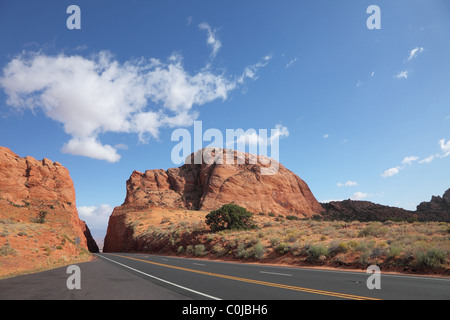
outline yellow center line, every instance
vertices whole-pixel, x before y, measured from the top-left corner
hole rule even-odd
[[[317,294],[330,296],[349,299],[358,300],[381,300],[374,298],[354,295],[334,292],[307,288],[294,286],[275,283],[232,276],[222,274],[214,273],[192,269],[159,263],[126,256],[115,254],[109,254],[115,256],[160,266],[189,272],[227,279],[244,282],[274,287],[297,291]]]

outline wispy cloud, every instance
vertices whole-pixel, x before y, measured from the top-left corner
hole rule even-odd
[[[211,28],[208,23],[202,23],[198,25],[201,30],[206,30],[208,35],[207,39],[207,43],[212,49],[211,57],[215,57],[218,52],[222,46],[222,45],[221,41],[217,38],[216,31]]]
[[[265,67],[272,58],[272,55],[267,55],[263,57],[261,61],[253,65],[247,66],[242,74],[237,80],[238,83],[243,83],[247,77],[248,78],[254,80],[258,79],[257,78],[257,72],[260,68]]]
[[[406,71],[401,71],[396,75],[394,76],[398,79],[407,79],[408,77],[408,71],[404,70]]]
[[[402,166],[393,167],[384,171],[381,176],[385,178],[390,177],[397,174],[402,170],[416,162],[419,164],[430,163],[437,158],[442,158],[446,157],[450,155],[450,140],[446,141],[445,139],[441,139],[438,143],[440,148],[440,152],[435,154],[430,155],[420,160],[419,156],[409,156],[405,157],[402,161]]]
[[[420,164],[433,162],[432,161],[434,160],[435,156],[436,155],[431,155],[417,162]]]
[[[244,132],[236,138],[236,143],[240,144],[251,145],[271,145],[274,140],[277,139],[289,136],[289,132],[288,128],[280,124],[277,124],[272,132],[270,137],[258,134],[255,130],[248,130]],[[231,142],[229,147],[235,142]]]
[[[442,152],[440,155],[441,158],[446,157],[450,155],[450,140],[446,142],[445,139],[441,139],[439,142],[440,147]]]
[[[296,57],[292,59],[286,64],[285,68],[289,68],[293,66],[296,62],[298,59],[297,57]]]
[[[405,157],[402,162],[402,164],[412,164],[413,162],[418,160],[420,158],[416,156],[408,156],[410,157]]]
[[[399,173],[400,169],[399,167],[394,167],[389,169],[388,169],[384,171],[384,172],[380,175],[384,178],[393,176]]]
[[[409,61],[410,61],[415,58],[421,53],[425,50],[424,49],[423,47],[417,47],[411,50],[407,59]]]
[[[349,187],[358,186],[358,183],[354,181],[350,181],[350,180],[344,183],[338,182],[337,185],[339,187]]]
[[[369,196],[368,193],[359,192],[355,192],[351,197],[350,199],[353,200],[361,200],[368,197]]]

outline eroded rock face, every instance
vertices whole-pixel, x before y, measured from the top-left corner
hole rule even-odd
[[[313,195],[308,186],[303,180],[280,164],[277,164],[278,172],[272,175],[261,174],[261,170],[270,166],[265,159],[246,153],[233,151],[234,165],[225,160],[226,153],[220,148],[215,154],[211,149],[208,155],[214,159],[204,157],[201,164],[186,164],[178,168],[172,168],[165,171],[160,169],[147,171],[143,173],[135,171],[127,182],[127,194],[124,204],[126,206],[156,206],[202,210],[214,210],[225,204],[232,203],[239,205],[254,213],[262,212],[267,213],[272,212],[276,214],[306,216],[318,214],[322,211],[322,207]],[[224,159],[221,164],[213,160],[218,158]],[[192,161],[196,155],[192,154]]]
[[[448,189],[441,198],[441,196],[432,196],[431,200],[428,202],[424,202],[420,203],[417,207],[417,212],[420,213],[433,213],[439,215],[446,215],[450,216],[450,189]]]
[[[207,151],[206,156],[195,162],[198,153],[190,156],[190,163],[177,168],[149,170],[144,173],[134,171],[126,184],[127,192],[126,198],[122,206],[115,208],[109,220],[103,251],[107,252],[137,250],[136,240],[133,236],[133,230],[126,222],[127,212],[141,212],[153,207],[211,211],[219,208],[225,204],[232,203],[244,207],[255,214],[261,212],[287,215],[310,216],[321,213],[322,207],[313,195],[306,183],[296,175],[277,162],[275,168],[279,170],[273,175],[262,175],[263,170],[273,170],[273,164],[264,157],[259,157],[246,153],[234,151],[228,153],[233,161],[231,165],[224,157],[228,154],[222,150],[202,149]],[[218,158],[222,158],[222,163],[213,160]]]
[[[76,207],[76,200],[74,186],[68,170],[59,163],[46,159],[39,161],[29,156],[22,158],[9,149],[4,147],[0,147],[0,198],[4,206],[9,205],[22,208],[22,213],[13,217],[17,221],[30,221],[30,217],[40,212],[44,212],[57,216],[61,223],[67,223],[73,228],[80,239],[80,246],[87,248],[92,252],[98,252],[98,247],[93,239],[87,226],[84,222],[79,219]],[[1,214],[3,219],[8,219],[8,213],[2,212]]]

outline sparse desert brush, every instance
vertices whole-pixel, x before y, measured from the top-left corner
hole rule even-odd
[[[326,257],[329,253],[329,252],[328,248],[323,245],[319,244],[320,245],[311,245],[307,251],[308,256],[307,260],[311,262],[315,262]]]
[[[431,248],[425,251],[418,251],[415,253],[416,261],[416,265],[419,267],[431,268],[433,269],[441,267],[447,264],[447,252],[439,248]]]
[[[199,244],[194,246],[194,252],[193,252],[195,256],[202,256],[206,255],[206,250],[204,245],[203,244]]]
[[[449,268],[450,239],[449,224],[440,222],[410,222],[405,221],[363,222],[356,221],[348,222],[335,220],[331,221],[316,219],[288,219],[287,215],[282,221],[275,221],[278,215],[255,215],[254,222],[258,228],[231,230],[224,230],[212,232],[205,222],[206,212],[201,213],[193,211],[181,213],[181,217],[174,218],[180,211],[166,212],[151,223],[144,223],[145,227],[140,228],[141,232],[152,234],[149,238],[167,243],[164,249],[181,255],[198,256],[208,255],[213,258],[232,257],[244,260],[249,259],[262,260],[275,258],[279,261],[289,261],[294,264],[309,264],[336,265],[336,263],[361,268],[368,264],[376,263],[382,267],[396,268],[401,271],[405,267],[417,270]],[[160,223],[163,216],[174,224]],[[141,218],[150,219],[151,215]]]

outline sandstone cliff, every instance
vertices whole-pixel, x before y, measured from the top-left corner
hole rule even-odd
[[[233,164],[227,164],[222,148],[218,153],[211,152],[214,159],[220,158],[224,159],[222,165],[205,157],[200,165],[191,160],[192,164],[186,164],[178,168],[172,168],[165,171],[160,169],[147,171],[143,173],[135,171],[127,182],[127,193],[124,206],[151,206],[192,209],[197,210],[214,210],[227,203],[233,203],[243,207],[254,213],[260,212],[290,215],[309,216],[320,213],[322,208],[304,181],[280,164],[277,173],[272,175],[261,175],[261,169],[269,166],[258,156],[256,164],[250,160],[255,156],[247,153],[232,151]],[[244,163],[239,165],[238,158]],[[194,153],[190,158],[194,159]]]
[[[0,247],[6,252],[14,252],[15,254],[2,255],[3,259],[15,257],[19,259],[22,254],[22,260],[26,255],[30,260],[38,258],[27,255],[25,247],[30,248],[26,243],[21,243],[22,238],[15,239],[12,235],[15,230],[23,230],[20,234],[34,237],[35,245],[48,246],[46,253],[48,258],[52,250],[60,254],[64,252],[64,248],[68,249],[67,254],[72,254],[78,250],[83,248],[93,252],[98,252],[98,248],[86,224],[78,218],[74,186],[68,170],[59,163],[46,159],[39,161],[29,156],[22,158],[7,148],[0,147],[0,226],[5,236],[0,237]],[[48,238],[44,239],[40,236],[46,233],[50,227],[53,232],[47,235]],[[52,242],[64,244],[50,246]],[[36,231],[40,228],[40,232]]]
[[[126,213],[144,210],[153,207],[210,211],[218,208],[225,204],[232,203],[244,207],[255,214],[262,213],[269,213],[307,217],[319,214],[323,209],[303,180],[280,164],[276,162],[278,171],[272,175],[261,174],[263,170],[272,167],[266,157],[261,157],[246,153],[235,151],[216,150],[205,148],[205,155],[200,162],[193,161],[199,154],[192,154],[190,164],[185,164],[178,168],[149,170],[144,173],[134,171],[126,184],[127,194],[123,205],[115,209],[110,218],[103,251],[114,251],[124,249],[121,243],[132,240],[132,233],[124,224]],[[231,155],[232,163],[226,158],[227,154]]]

